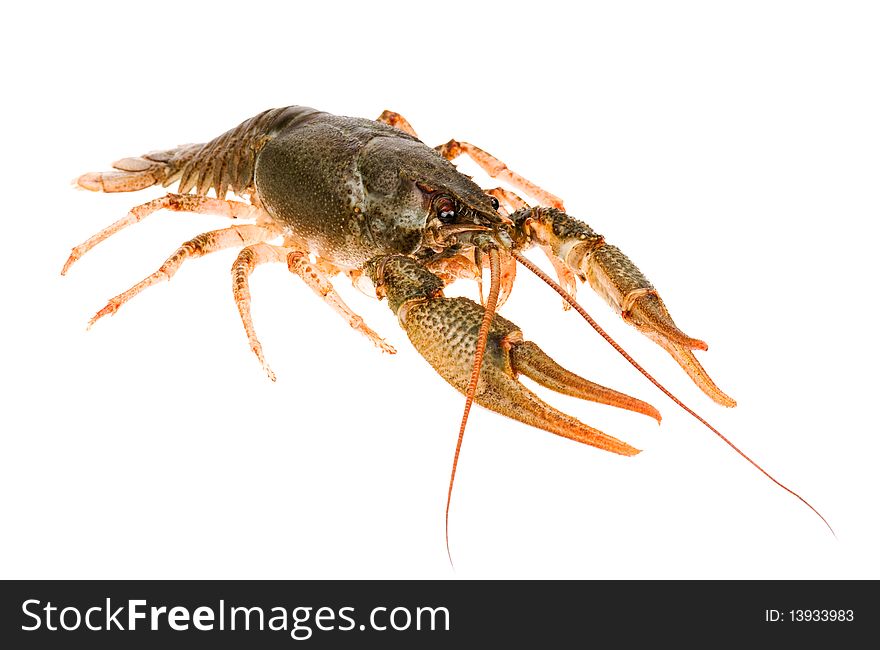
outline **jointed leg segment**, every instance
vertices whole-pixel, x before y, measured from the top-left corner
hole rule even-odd
[[[158,270],[126,291],[111,299],[89,322],[89,328],[98,320],[106,315],[115,313],[123,304],[145,289],[164,279],[171,279],[185,260],[202,256],[239,245],[250,245],[277,236],[277,232],[267,227],[252,225],[237,225],[229,228],[203,233],[183,243],[162,265]]]
[[[263,243],[258,243],[242,249],[232,268],[233,295],[251,347],[270,379],[275,380],[275,374],[266,362],[261,345],[256,335],[250,311],[251,299],[249,288],[249,277],[258,265],[269,262],[280,263],[287,263],[289,270],[297,275],[336,312],[343,316],[352,328],[362,333],[383,351],[392,354],[396,353],[395,349],[364,323],[363,319],[346,305],[334,288],[328,277],[309,258],[307,254],[290,247],[276,246]]]
[[[164,209],[173,211],[215,215],[236,219],[255,219],[264,214],[262,209],[251,204],[232,200],[223,200],[201,196],[170,193],[164,196],[132,208],[126,216],[107,227],[73,249],[61,272],[63,276],[75,262],[96,245],[127,227],[139,222],[155,212]]]
[[[494,156],[474,145],[452,139],[448,142],[434,148],[438,153],[448,160],[453,160],[462,154],[466,154],[487,173],[490,177],[505,181],[537,200],[538,204],[564,209],[562,200],[507,167],[507,165]],[[386,109],[376,120],[393,126],[410,135],[418,137],[415,131],[408,121],[400,114]],[[500,195],[490,192],[494,195],[501,200]]]
[[[563,209],[563,203],[560,198],[548,192],[519,174],[509,169],[505,163],[487,152],[467,142],[460,142],[453,139],[446,143],[435,148],[446,160],[453,160],[462,154],[466,154],[486,172],[489,176],[509,183],[518,189],[535,198],[538,204]]]
[[[377,121],[390,125],[414,137],[418,137],[416,132],[407,120],[400,114],[386,109],[377,119]]]
[[[366,325],[362,317],[357,314],[346,304],[335,290],[328,277],[317,268],[317,265],[311,262],[307,254],[296,251],[288,253],[287,260],[289,270],[301,277],[306,284],[332,308],[345,319],[352,328],[358,331],[371,340],[375,346],[384,352],[395,354],[396,350],[374,331]]]
[[[233,295],[252,350],[255,354],[269,377],[273,382],[277,378],[265,360],[261,345],[256,335],[250,311],[251,298],[249,288],[249,277],[257,265],[269,262],[284,262],[288,253],[288,249],[260,242],[242,249],[232,267],[231,271],[232,275]]]

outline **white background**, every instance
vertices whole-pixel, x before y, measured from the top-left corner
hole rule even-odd
[[[878,16],[872,3],[544,3],[220,3],[91,3],[6,9],[3,59],[3,319],[0,573],[5,577],[156,578],[437,577],[708,578],[879,578],[876,267],[880,122]],[[456,572],[445,557],[443,519],[448,477],[463,400],[415,353],[387,307],[337,283],[352,306],[399,348],[396,357],[384,356],[357,335],[281,266],[261,268],[252,278],[256,327],[279,382],[270,384],[249,350],[230,293],[231,251],[187,264],[171,283],[151,289],[87,333],[84,325],[104,301],[153,271],[179,243],[202,231],[227,226],[225,220],[166,212],[95,248],[62,279],[59,270],[71,247],[162,190],[112,196],[73,191],[69,180],[125,156],[213,137],[262,109],[301,103],[341,114],[374,117],[387,107],[405,115],[428,144],[464,138],[496,154],[516,170],[566,199],[567,208],[626,251],[659,288],[679,326],[711,345],[699,358],[739,406],[727,411],[704,398],[666,354],[625,325],[586,289],[579,294],[585,305],[641,363],[775,475],[813,503],[835,527],[837,540],[807,508],[766,479],[654,389],[524,269],[504,314],[568,368],[654,403],[665,416],[660,428],[650,419],[549,394],[546,399],[590,424],[646,450],[636,458],[619,458],[475,409],[464,443],[449,525]]]

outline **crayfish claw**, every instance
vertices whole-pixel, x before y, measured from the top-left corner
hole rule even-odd
[[[738,403],[725,393],[717,386],[689,348],[673,342],[657,340],[660,345],[667,351],[700,389],[718,404],[730,408],[735,407]]]
[[[736,407],[736,401],[722,391],[715,383],[693,354],[692,350],[707,350],[708,346],[705,342],[688,336],[676,326],[659,296],[653,289],[636,295],[627,296],[622,314],[623,318],[667,351],[698,387],[718,404],[727,407]]]
[[[567,293],[569,299],[574,300],[573,283],[565,269],[584,281],[617,313],[626,321],[662,347],[670,354],[701,390],[718,403],[727,407],[735,406],[735,401],[720,390],[697,361],[690,350],[707,350],[708,346],[704,341],[689,336],[677,327],[653,285],[630,259],[616,246],[606,243],[604,237],[594,231],[586,224],[556,209],[539,207],[535,208],[523,208],[511,215],[524,237],[547,253],[557,271],[562,291]]]
[[[549,405],[518,381],[501,366],[490,364],[485,364],[480,379],[485,381],[484,391],[475,397],[476,402],[491,410],[534,427],[545,430],[560,436],[610,452],[626,456],[632,456],[638,454],[640,450],[595,428],[589,426]]]
[[[658,410],[646,402],[587,380],[569,371],[557,363],[533,342],[524,341],[511,347],[510,358],[514,372],[523,374],[545,387],[560,393],[586,400],[608,405],[649,416],[660,422],[661,416]]]
[[[556,391],[638,412],[659,419],[659,414],[648,404],[587,381],[559,366],[535,344],[524,340],[520,328],[496,313],[489,328],[483,360],[474,393],[474,401],[486,408],[534,427],[595,447],[626,456],[636,455],[640,451],[626,443],[589,426],[549,405],[517,380],[518,374],[523,374]],[[390,307],[416,349],[447,382],[465,395],[473,369],[479,331],[485,309],[467,298],[447,298],[442,295],[442,280],[410,258],[390,257],[369,264],[368,271],[387,299]]]
[[[659,296],[652,288],[651,290],[638,290],[627,296],[625,300],[626,304],[622,312],[622,317],[654,341],[665,347],[665,341],[689,349],[708,350],[708,345],[702,340],[693,338],[687,335],[677,327]]]

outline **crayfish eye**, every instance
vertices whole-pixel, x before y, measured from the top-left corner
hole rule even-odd
[[[500,206],[499,200],[495,197],[494,196],[490,196],[490,201],[493,208],[493,209],[498,210]]]
[[[454,219],[456,215],[454,203],[449,197],[440,197],[435,204],[437,214],[441,221],[448,223]]]

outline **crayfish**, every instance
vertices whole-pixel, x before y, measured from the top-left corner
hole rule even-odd
[[[133,208],[126,216],[73,249],[62,274],[88,250],[115,233],[162,209],[235,218],[237,224],[201,234],[180,245],[158,270],[108,302],[89,323],[113,313],[142,290],[174,275],[185,261],[231,247],[241,249],[231,269],[233,294],[250,346],[270,378],[274,379],[251,319],[249,277],[259,264],[283,263],[356,330],[385,352],[396,352],[336,293],[330,278],[345,273],[359,289],[385,300],[416,349],[447,382],[467,396],[447,494],[447,549],[449,505],[463,433],[472,402],[529,425],[613,453],[630,456],[639,450],[552,407],[516,379],[520,374],[553,391],[632,411],[660,420],[660,414],[651,404],[584,379],[559,365],[536,344],[525,339],[521,328],[496,313],[511,292],[518,263],[540,276],[655,385],[766,474],[714,428],[659,384],[598,326],[574,299],[577,280],[588,283],[625,321],[664,348],[707,396],[729,408],[736,403],[716,385],[693,354],[708,345],[677,328],[655,287],[619,248],[583,222],[565,213],[562,200],[514,172],[494,156],[471,144],[454,140],[433,148],[423,143],[403,116],[386,110],[377,120],[337,116],[305,107],[294,106],[264,111],[207,143],[186,145],[116,161],[111,172],[84,174],[77,179],[78,186],[92,191],[125,192],[178,183],[177,191]],[[533,206],[509,188],[482,189],[451,162],[465,154],[485,171],[537,203]],[[471,279],[479,284],[480,302],[443,296],[444,287],[457,279]],[[554,281],[522,254],[537,247],[549,258],[559,281]],[[482,277],[487,266],[491,280],[485,293]]]

